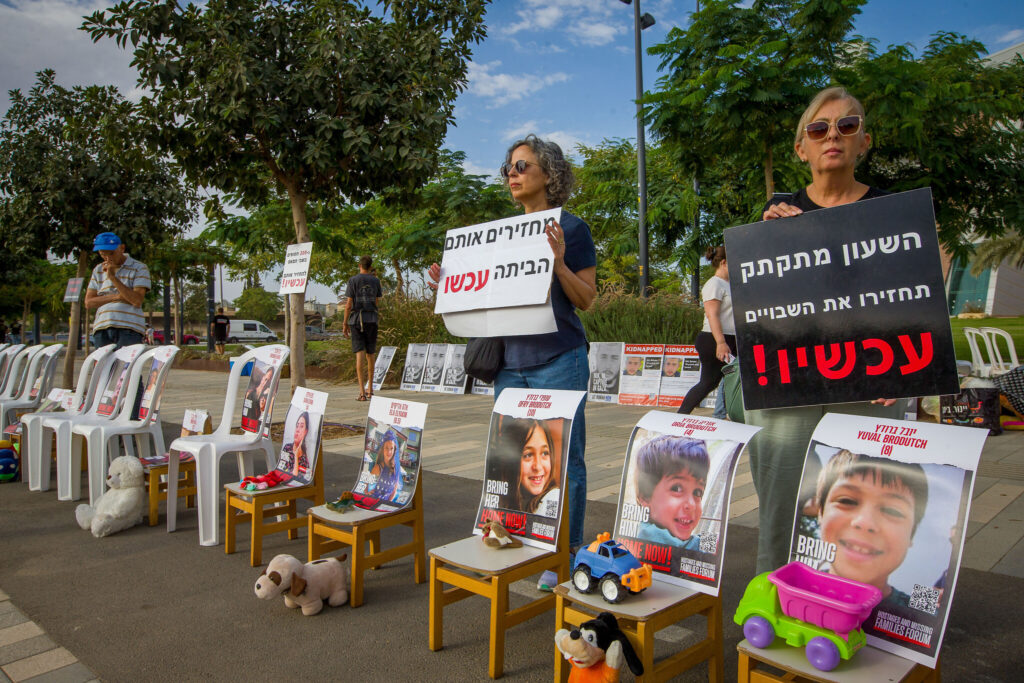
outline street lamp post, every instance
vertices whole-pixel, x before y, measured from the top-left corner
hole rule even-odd
[[[645,141],[642,101],[643,92],[642,69],[642,48],[641,31],[655,24],[655,18],[647,13],[640,14],[640,0],[619,0],[625,4],[633,4],[634,12],[636,94],[637,149],[638,161],[638,207],[640,278],[641,295],[646,298],[648,294],[649,272],[648,243],[646,222],[647,192]]]

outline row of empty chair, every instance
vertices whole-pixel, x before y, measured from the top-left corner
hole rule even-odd
[[[151,453],[166,453],[160,414],[161,397],[178,347],[172,345],[149,348],[140,344],[116,350],[113,345],[97,348],[84,360],[66,409],[21,414],[24,435],[22,459],[31,491],[49,491],[55,451],[58,500],[71,501],[80,500],[83,457],[88,469],[89,502],[93,505],[106,488],[107,466],[121,451],[146,458]],[[220,460],[226,454],[237,453],[240,478],[254,473],[254,458],[259,456],[273,469],[275,452],[269,435],[273,401],[288,348],[282,345],[270,345],[248,351],[234,364],[228,380],[221,422],[211,433],[180,437],[171,443],[166,479],[168,499],[168,531],[174,531],[179,470],[178,452],[194,457],[201,544],[216,545],[219,539]],[[31,357],[21,347],[0,348],[0,387],[0,410],[5,417],[34,408],[29,404],[7,401],[7,386],[30,384],[37,365],[46,353],[48,374],[38,393],[48,390],[60,346]],[[231,434],[243,369],[252,360],[273,373],[264,382],[271,402],[254,423],[243,422],[242,434]]]
[[[972,374],[976,376],[986,378],[1001,375],[1020,365],[1012,336],[1004,330],[993,327],[965,327],[964,332],[967,338],[971,354]]]

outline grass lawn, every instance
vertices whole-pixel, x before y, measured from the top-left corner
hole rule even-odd
[[[1016,317],[969,319],[951,318],[951,325],[957,359],[971,361],[971,355],[966,336],[963,331],[965,327],[993,327],[1005,330],[1012,336],[1017,352],[1018,360],[1022,360],[1022,353],[1024,353],[1024,316]],[[1008,360],[1004,348],[1003,353],[1004,360]]]

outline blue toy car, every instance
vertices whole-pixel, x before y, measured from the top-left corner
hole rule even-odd
[[[638,594],[651,585],[653,570],[650,564],[642,564],[637,558],[618,542],[611,540],[609,532],[598,535],[596,540],[584,548],[580,548],[576,553],[571,577],[574,588],[583,593],[590,593],[598,586],[605,601],[614,604],[622,601],[627,594]]]

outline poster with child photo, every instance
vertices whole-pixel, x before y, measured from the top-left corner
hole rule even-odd
[[[421,460],[422,436],[428,404],[374,396],[370,403],[365,431],[364,454],[357,482],[352,492],[356,505],[361,508],[388,512],[401,509],[411,502],[417,486]]]
[[[642,562],[650,564],[661,580],[712,595],[717,595],[722,575],[730,494],[737,461],[745,445],[760,428],[739,423],[651,410],[636,424],[627,447],[613,536]]]
[[[491,418],[485,464],[485,480],[474,527],[474,534],[481,535],[484,523],[496,520],[526,545],[552,550],[556,548],[559,521],[564,509],[563,498],[568,446],[575,413],[586,392],[576,391],[518,388],[507,388],[496,398]]]
[[[863,625],[869,644],[930,667],[935,667],[957,578],[975,476],[987,431],[970,428],[827,413],[817,426],[808,449],[798,494],[790,559],[833,574],[876,586],[884,596]]]
[[[320,454],[320,443],[323,419],[326,408],[328,393],[298,387],[293,395],[285,421],[282,447],[276,469],[281,484],[291,487],[304,486],[312,482],[317,458]]]

